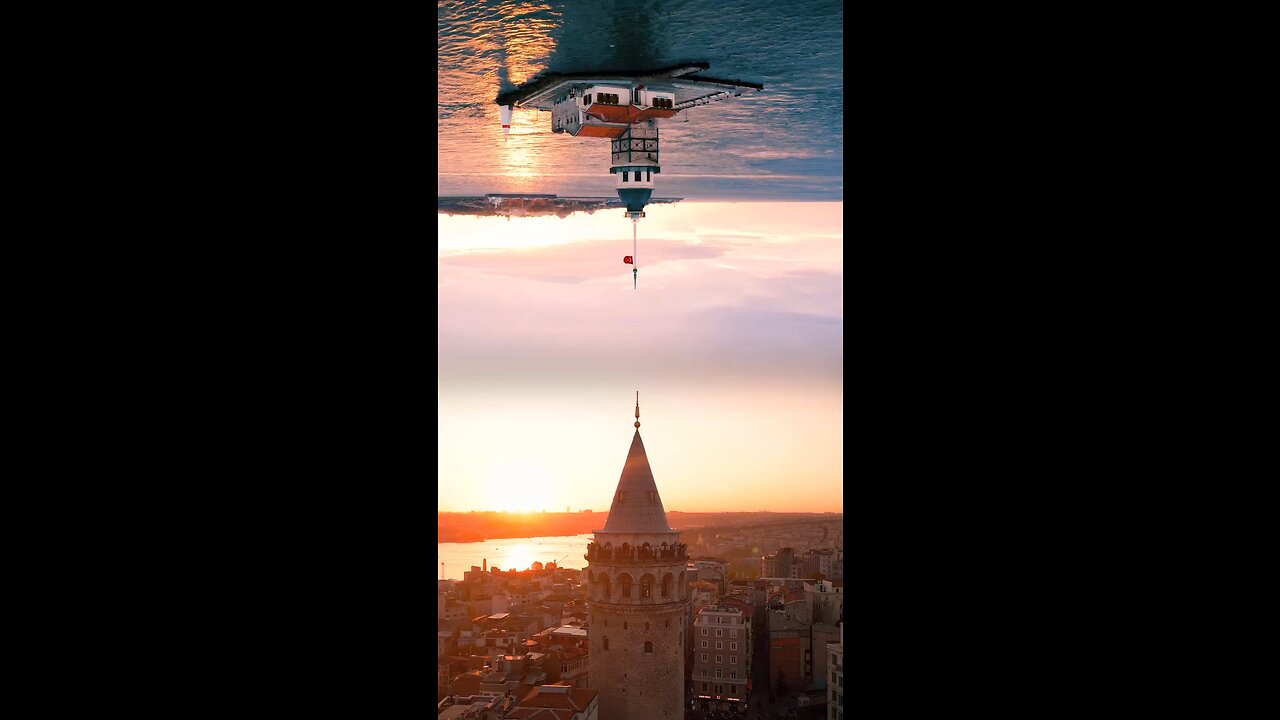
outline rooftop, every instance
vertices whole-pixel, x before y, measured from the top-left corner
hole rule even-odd
[[[505,717],[525,720],[567,720],[575,714],[585,711],[598,694],[597,690],[575,687],[562,683],[537,686],[516,705]]]

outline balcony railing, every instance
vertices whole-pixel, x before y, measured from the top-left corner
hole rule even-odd
[[[688,561],[687,545],[683,543],[671,545],[664,543],[658,546],[651,546],[647,543],[640,546],[632,546],[625,543],[619,547],[614,547],[611,543],[601,544],[594,542],[589,542],[584,558],[590,561],[596,561],[618,563],[649,563],[667,561]]]

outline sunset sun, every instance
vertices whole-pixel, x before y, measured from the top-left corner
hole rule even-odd
[[[549,495],[551,491],[548,474],[542,469],[526,463],[509,463],[498,468],[491,477],[488,488],[491,508],[498,511],[527,513],[540,511],[551,506]]]

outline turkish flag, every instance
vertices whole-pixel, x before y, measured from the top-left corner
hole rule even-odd
[[[631,256],[624,256],[623,262],[626,264],[633,264],[633,257]]]

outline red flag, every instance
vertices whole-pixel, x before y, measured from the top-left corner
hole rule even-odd
[[[631,256],[624,256],[623,262],[626,264],[633,264],[633,257]]]

